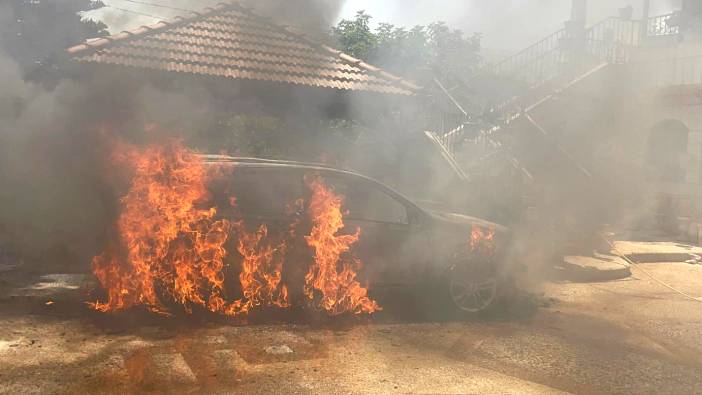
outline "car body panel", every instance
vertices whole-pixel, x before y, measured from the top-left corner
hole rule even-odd
[[[271,184],[290,182],[302,188],[297,194],[289,194],[286,199],[293,203],[298,194],[306,201],[310,193],[304,186],[304,177],[319,175],[346,199],[342,208],[345,212],[343,234],[353,234],[360,228],[360,237],[353,250],[363,263],[362,279],[374,286],[389,287],[414,285],[440,277],[457,259],[468,258],[471,233],[474,227],[493,230],[501,241],[505,239],[508,232],[506,228],[488,221],[464,215],[425,210],[391,188],[366,176],[317,164],[249,158],[236,158],[219,155],[204,156],[205,164],[231,169],[233,177],[245,177],[249,175],[270,187],[261,189],[277,196],[276,186]],[[247,212],[246,207],[240,207],[236,214],[252,227],[267,224],[271,233],[286,232],[293,221],[297,221],[298,231],[296,244],[304,248],[304,240],[300,235],[309,234],[311,224],[305,213],[305,207],[293,208],[284,214],[269,215]],[[366,195],[373,195],[379,200],[386,200],[391,207],[388,211],[383,207],[366,216],[354,213],[354,200],[358,196],[372,200]],[[387,211],[402,213],[402,209],[406,210],[406,216],[395,217]],[[306,257],[298,256],[292,261],[310,260],[311,256]],[[294,277],[299,277],[303,268],[298,268]],[[224,211],[233,214],[237,209]],[[231,195],[241,191],[232,190]],[[252,187],[243,187],[250,191]],[[301,266],[308,267],[302,261]],[[348,184],[342,186],[333,184]],[[364,218],[375,216],[379,218]]]

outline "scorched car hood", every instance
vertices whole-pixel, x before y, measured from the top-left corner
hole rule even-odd
[[[507,228],[501,225],[497,224],[481,219],[462,214],[431,210],[426,210],[435,225],[439,226],[443,225],[455,227],[458,227],[469,230],[474,226],[476,226],[487,229],[491,229],[500,234],[504,234],[508,232]]]

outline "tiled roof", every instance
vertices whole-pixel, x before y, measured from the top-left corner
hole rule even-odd
[[[89,40],[68,50],[75,61],[127,66],[148,69],[215,76],[227,78],[257,80],[348,90],[405,95],[414,95],[420,88],[409,82],[327,46],[316,43],[284,27],[279,26],[235,3],[223,3],[191,18],[178,18],[171,22],[163,22],[108,37]]]

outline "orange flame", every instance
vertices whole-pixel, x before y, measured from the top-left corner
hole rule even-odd
[[[233,225],[239,234],[238,249],[243,258],[241,272],[239,277],[244,298],[237,301],[227,308],[226,315],[236,315],[249,312],[255,306],[273,306],[283,308],[289,307],[287,286],[281,283],[284,257],[287,249],[287,243],[284,239],[275,247],[268,239],[268,229],[266,225],[261,225],[257,231],[252,233],[247,232],[243,222],[238,222]]]
[[[208,172],[201,158],[181,145],[180,141],[162,146],[152,146],[140,151],[118,143],[115,155],[121,162],[131,164],[134,172],[129,191],[122,201],[122,210],[117,223],[120,239],[112,244],[121,246],[121,250],[114,248],[93,259],[93,271],[107,294],[107,301],[91,303],[92,308],[102,312],[118,311],[145,304],[152,312],[169,313],[160,297],[167,296],[190,313],[192,305],[199,305],[213,312],[233,316],[247,313],[255,306],[288,307],[288,289],[281,283],[283,261],[287,246],[285,239],[275,246],[269,241],[267,228],[264,224],[255,232],[248,233],[242,221],[233,223],[224,219],[215,221],[216,208],[202,208],[209,198],[207,188]],[[224,298],[226,244],[233,230],[238,236],[237,249],[243,258],[239,279],[244,297],[230,304]],[[236,199],[231,197],[231,202],[234,206]],[[219,177],[227,174],[212,173]]]
[[[162,146],[152,146],[141,151],[134,149],[116,153],[133,165],[134,173],[129,191],[122,201],[122,210],[117,223],[120,239],[121,251],[114,248],[93,259],[93,271],[107,293],[107,302],[94,302],[91,307],[103,312],[123,310],[141,304],[145,305],[154,312],[168,313],[157,293],[157,284],[176,301],[184,305],[189,312],[189,303],[205,306],[212,311],[219,311],[223,304],[222,296],[224,279],[223,272],[223,260],[226,255],[225,245],[231,225],[227,220],[215,220],[216,209],[197,207],[208,199],[206,184],[206,169],[201,160],[177,142]],[[208,297],[202,296],[207,290]]]
[[[312,302],[314,307],[324,309],[331,315],[337,315],[349,312],[356,314],[371,313],[381,310],[380,306],[368,297],[368,290],[362,286],[356,279],[358,270],[362,265],[361,261],[350,253],[351,248],[360,238],[360,228],[355,234],[345,235],[337,235],[344,226],[341,207],[344,200],[325,184],[320,176],[307,178],[307,183],[312,192],[309,208],[309,212],[313,225],[310,235],[305,237],[308,244],[314,251],[314,263],[306,274],[304,290],[305,294]]]
[[[496,246],[494,242],[495,230],[491,228],[486,228],[474,225],[471,230],[471,234],[469,243],[470,245],[470,250],[473,252],[479,252],[489,256],[494,255]]]
[[[209,171],[201,158],[177,141],[168,144],[137,149],[116,143],[115,156],[123,163],[129,164],[133,173],[127,194],[121,200],[121,210],[116,225],[117,235],[110,248],[92,260],[93,271],[107,295],[107,300],[90,303],[91,307],[101,312],[115,312],[141,305],[156,313],[169,314],[169,307],[175,303],[181,305],[190,314],[193,306],[199,306],[212,312],[230,316],[244,315],[259,307],[290,307],[288,288],[283,282],[284,261],[299,221],[292,221],[288,231],[280,236],[271,236],[266,223],[249,232],[243,222],[217,218],[217,209],[208,204],[210,199],[207,185],[210,178],[227,175]],[[326,187],[318,176],[308,183],[311,190],[310,213],[313,225],[310,235],[305,237],[308,245],[314,249],[314,261],[305,278],[304,292],[309,299],[332,315],[350,312],[355,314],[372,313],[381,309],[355,278],[362,262],[350,253],[350,248],[359,240],[360,230],[351,235],[336,235],[344,227],[341,209],[342,198]],[[233,234],[237,237],[234,244],[242,258],[239,279],[243,297],[232,302],[227,300],[225,258],[229,255],[225,247]],[[289,213],[299,213],[305,202],[299,199]],[[230,204],[236,208],[236,197],[231,197]]]

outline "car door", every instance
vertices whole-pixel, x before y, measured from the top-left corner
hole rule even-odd
[[[306,269],[304,262],[307,258],[296,259],[295,254],[306,253],[307,249],[301,236],[306,231],[298,227],[304,227],[302,207],[298,202],[304,195],[302,173],[294,167],[251,167],[241,166],[234,169],[222,192],[218,192],[220,202],[218,205],[221,215],[235,222],[241,221],[239,225],[234,225],[236,234],[238,226],[242,226],[248,234],[259,231],[265,226],[267,233],[260,241],[259,248],[271,246],[277,251],[284,253],[283,276],[285,284],[298,284]],[[236,250],[239,234],[232,238],[231,251]],[[285,247],[281,248],[284,242]]]
[[[331,173],[323,176],[325,182],[339,195],[343,197],[342,209],[344,213],[345,235],[360,229],[360,238],[353,250],[363,263],[363,275],[373,284],[382,284],[386,286],[401,286],[416,283],[423,274],[430,256],[429,239],[420,223],[415,207],[374,182],[360,177]]]
[[[301,173],[294,168],[278,167],[253,167],[235,169],[232,179],[230,197],[233,198],[232,205],[240,218],[244,219],[249,225],[259,226],[264,224],[272,230],[287,230],[294,217],[302,213],[296,207],[296,202],[303,197],[304,193]]]

